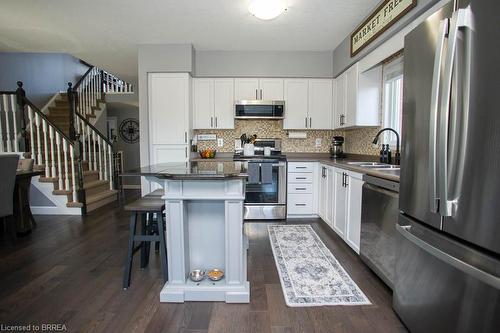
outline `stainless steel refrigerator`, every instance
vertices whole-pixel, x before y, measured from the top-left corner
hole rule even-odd
[[[411,332],[497,332],[500,328],[500,7],[499,0],[470,0],[450,2],[405,36],[404,59],[404,88],[401,173],[397,251],[393,304],[394,308]]]

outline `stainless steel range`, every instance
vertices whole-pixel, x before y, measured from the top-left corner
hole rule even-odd
[[[281,153],[281,139],[257,139],[254,144],[255,146],[255,156],[244,156],[242,151],[237,151],[234,156],[234,161],[241,161],[246,172],[252,173],[247,181],[244,208],[244,220],[284,220],[286,217],[286,181],[287,169],[286,156]],[[270,155],[264,155],[265,147],[270,147]]]

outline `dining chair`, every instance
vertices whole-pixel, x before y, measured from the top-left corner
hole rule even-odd
[[[2,175],[2,181],[0,181],[0,216],[3,220],[4,226],[4,231],[7,227],[7,223],[11,223],[11,233],[14,240],[16,240],[17,236],[16,226],[13,217],[13,200],[16,177],[16,171],[18,166],[19,156],[14,154],[0,154],[0,175]]]

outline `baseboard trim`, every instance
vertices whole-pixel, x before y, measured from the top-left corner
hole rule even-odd
[[[82,215],[81,212],[81,208],[75,207],[63,207],[65,208],[55,206],[51,207],[52,206],[31,206],[30,208],[33,215]]]

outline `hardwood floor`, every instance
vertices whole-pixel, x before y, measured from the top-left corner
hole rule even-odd
[[[162,285],[158,254],[152,252],[149,266],[142,272],[138,266],[138,260],[134,260],[131,287],[125,291],[121,289],[121,282],[128,235],[128,215],[115,204],[94,211],[84,218],[68,217],[35,216],[38,226],[31,235],[21,239],[14,246],[7,240],[2,240],[0,246],[0,324],[21,325],[51,323],[64,324],[69,332],[242,332],[401,332],[406,330],[391,308],[391,292],[361,261],[356,254],[319,220],[302,220],[289,223],[309,223],[371,301],[373,305],[291,308],[286,306],[267,234],[266,223],[246,223],[250,244],[248,263],[248,274],[251,285],[251,304],[232,304],[205,302],[189,302],[182,304],[159,304],[159,295]]]

